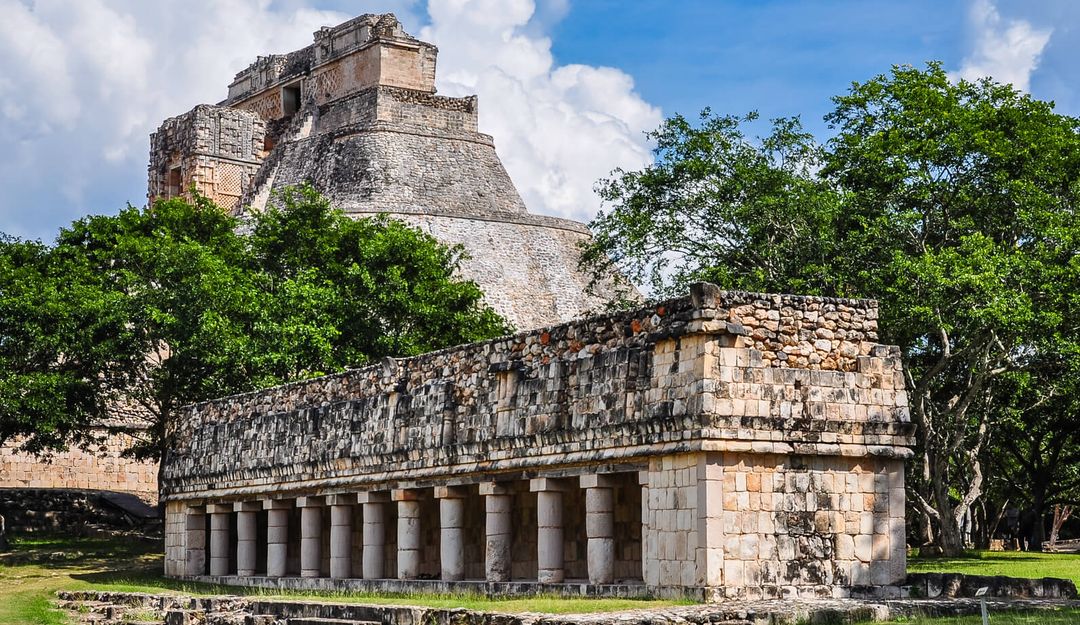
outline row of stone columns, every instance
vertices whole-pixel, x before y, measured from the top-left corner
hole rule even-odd
[[[388,492],[364,492],[353,495],[305,496],[295,498],[295,505],[300,511],[300,573],[303,578],[321,576],[323,513],[330,514],[330,578],[343,580],[352,574],[353,505],[363,506],[361,567],[363,579],[385,579],[386,505],[397,504],[397,570],[399,579],[414,579],[419,575],[422,545],[419,492],[415,490],[396,490]],[[236,575],[253,576],[256,572],[257,511],[267,510],[267,577],[286,576],[290,500],[266,500],[258,502],[208,504],[206,510],[210,518],[209,573],[213,576],[228,576],[230,565],[230,514],[236,512]],[[579,486],[585,490],[588,582],[605,585],[614,582],[614,483],[609,475],[582,475]],[[530,490],[537,493],[537,548],[538,582],[559,584],[565,580],[563,494],[568,487],[566,479],[537,478],[530,480]],[[510,582],[512,567],[512,489],[505,483],[482,483],[479,491],[485,502],[485,576],[488,582]],[[465,514],[468,492],[464,486],[438,486],[433,491],[439,502],[441,580],[458,581],[465,577]]]

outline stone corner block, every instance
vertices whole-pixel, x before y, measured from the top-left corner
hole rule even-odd
[[[356,494],[357,499],[357,503],[361,504],[370,503],[386,503],[391,501],[390,492],[386,491],[365,491]]]
[[[264,510],[285,510],[293,508],[293,501],[289,499],[266,499],[262,501]]]
[[[436,486],[434,489],[434,497],[438,499],[455,499],[468,497],[468,491],[467,487],[461,486]]]

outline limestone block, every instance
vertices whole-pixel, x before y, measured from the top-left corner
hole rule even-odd
[[[301,577],[319,577],[322,559],[322,508],[314,505],[302,505],[298,500],[298,507],[301,507],[301,547],[300,551],[301,563]]]
[[[874,551],[873,546],[874,536],[870,534],[859,534],[854,537],[855,549],[855,557],[862,562],[868,562],[872,561]]]
[[[214,512],[209,515],[211,521],[210,544],[210,575],[217,576],[224,576],[229,574],[230,554],[229,556],[230,538],[229,526],[230,520],[230,512]]]
[[[287,565],[288,519],[289,513],[287,509],[281,508],[268,509],[267,515],[268,537],[267,566],[267,577],[282,577],[286,575]]]
[[[257,521],[256,512],[248,510],[237,512],[237,568],[236,575],[241,576],[252,576],[256,574],[257,549],[256,545],[257,533]]]
[[[334,579],[342,579],[350,577],[352,568],[353,506],[349,503],[331,504],[330,511],[331,517],[330,540],[330,576]],[[331,501],[355,501],[355,496],[348,499],[335,499]]]
[[[440,539],[440,552],[441,576],[444,581],[456,581],[464,578],[465,565],[464,556],[464,538],[463,531],[465,512],[465,499],[457,497],[443,498],[439,499],[441,528]]]
[[[385,512],[383,507],[387,504],[382,501],[371,501],[363,504],[363,533],[362,570],[364,579],[380,579],[384,577],[385,547]]]

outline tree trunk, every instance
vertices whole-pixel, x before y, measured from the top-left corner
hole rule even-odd
[[[1042,544],[1046,541],[1045,524],[1045,518],[1046,514],[1045,505],[1045,490],[1037,486],[1034,490],[1033,495],[1031,526],[1028,548],[1029,551],[1042,551]]]
[[[9,542],[7,538],[5,518],[0,514],[0,552],[5,552],[10,550],[10,546]]]
[[[943,515],[939,522],[940,528],[938,534],[938,544],[942,550],[942,555],[946,557],[958,557],[964,554],[964,546],[961,529],[954,519],[951,515]]]
[[[1060,528],[1071,515],[1073,508],[1071,505],[1062,506],[1059,504],[1055,504],[1051,532],[1048,544],[1052,546],[1056,544],[1058,539]]]

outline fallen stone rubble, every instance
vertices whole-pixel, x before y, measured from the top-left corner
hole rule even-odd
[[[722,603],[587,614],[553,615],[528,613],[512,614],[466,610],[394,605],[370,605],[308,601],[266,600],[253,597],[223,596],[200,597],[135,593],[83,591],[63,591],[58,594],[57,606],[72,615],[73,622],[89,625],[706,625],[795,625],[801,623],[852,623],[875,620],[882,621],[918,615],[939,616],[959,616],[979,613],[979,601],[971,598],[901,599],[878,601],[850,599],[812,600],[732,601]],[[994,598],[986,601],[992,611],[1028,611],[1080,608],[1080,599],[1008,599]]]

